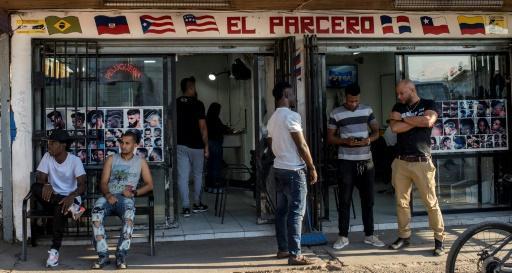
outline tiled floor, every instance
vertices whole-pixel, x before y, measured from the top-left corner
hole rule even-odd
[[[195,214],[187,218],[180,217],[178,228],[160,230],[156,231],[157,241],[173,241],[207,239],[226,238],[239,238],[248,237],[269,236],[274,234],[274,224],[256,224],[256,208],[251,192],[238,190],[230,193],[224,223],[221,225],[221,218],[214,216],[214,210],[215,194],[204,194],[204,202],[211,206],[207,213]],[[393,193],[385,190],[388,186],[378,185],[376,191],[374,211],[375,231],[397,229],[396,220],[395,203]],[[444,214],[445,225],[459,225],[495,219],[505,221],[512,221],[511,211],[474,213],[464,214]],[[337,212],[332,190],[330,197],[330,218],[322,222],[323,231],[329,233],[338,233]],[[351,231],[363,231],[360,204],[357,190],[354,190],[354,201],[356,218],[351,218]],[[428,216],[414,216],[410,225],[417,228],[422,227],[428,227]]]

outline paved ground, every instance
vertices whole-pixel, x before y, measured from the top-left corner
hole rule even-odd
[[[337,234],[328,234],[329,245],[307,248],[303,248],[306,254],[318,262],[315,266],[305,267],[288,267],[285,260],[274,260],[275,242],[274,237],[171,242],[157,243],[157,255],[153,257],[147,255],[149,249],[146,243],[134,244],[128,260],[130,272],[206,272],[256,272],[260,273],[293,272],[403,272],[444,273],[444,262],[447,257],[432,257],[431,252],[433,245],[431,232],[427,230],[416,230],[412,241],[413,245],[405,251],[395,251],[370,247],[362,244],[362,233],[351,234],[351,244],[345,249],[341,251],[336,251],[330,247]],[[43,266],[47,255],[47,246],[29,247],[29,258],[27,262],[23,262],[18,259],[20,249],[19,245],[4,244],[0,244],[0,272],[34,272],[46,270]],[[61,265],[51,271],[64,272],[79,271],[90,272],[89,267],[95,258],[95,254],[92,248],[81,246],[63,246],[61,253]],[[455,237],[462,232],[464,228],[450,228],[448,232],[447,245],[449,246]],[[386,231],[379,234],[386,243],[392,242],[395,238],[395,231]],[[115,268],[111,265],[108,269]]]

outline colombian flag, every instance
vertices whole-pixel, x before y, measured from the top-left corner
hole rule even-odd
[[[464,35],[485,34],[485,29],[484,18],[481,16],[458,16],[457,18],[460,28],[462,35]]]

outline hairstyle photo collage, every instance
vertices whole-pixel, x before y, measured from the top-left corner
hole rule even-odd
[[[501,99],[496,99],[492,100],[463,100],[441,101],[436,101],[436,107],[438,114],[438,118],[432,130],[431,143],[432,153],[438,153],[464,151],[505,150],[508,148],[507,127],[506,101]]]
[[[153,107],[115,108],[112,107],[108,108],[100,108],[86,111],[86,108],[70,109],[46,109],[46,128],[48,132],[54,129],[63,129],[67,130],[71,136],[87,136],[72,142],[70,146],[71,152],[79,157],[84,164],[101,164],[107,156],[120,152],[120,142],[122,134],[128,131],[134,131],[139,137],[140,141],[136,150],[136,155],[142,157],[151,162],[162,162],[164,142],[163,128],[162,107]]]

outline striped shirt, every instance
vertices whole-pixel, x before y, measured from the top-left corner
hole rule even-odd
[[[342,138],[369,138],[369,128],[370,123],[376,122],[372,107],[360,104],[353,112],[344,107],[346,106],[341,106],[335,109],[330,113],[328,125],[328,129],[339,129],[339,136]],[[361,146],[355,147],[344,145],[340,145],[338,149],[338,159],[351,160],[355,161],[360,160],[368,160],[372,158],[370,146]]]

